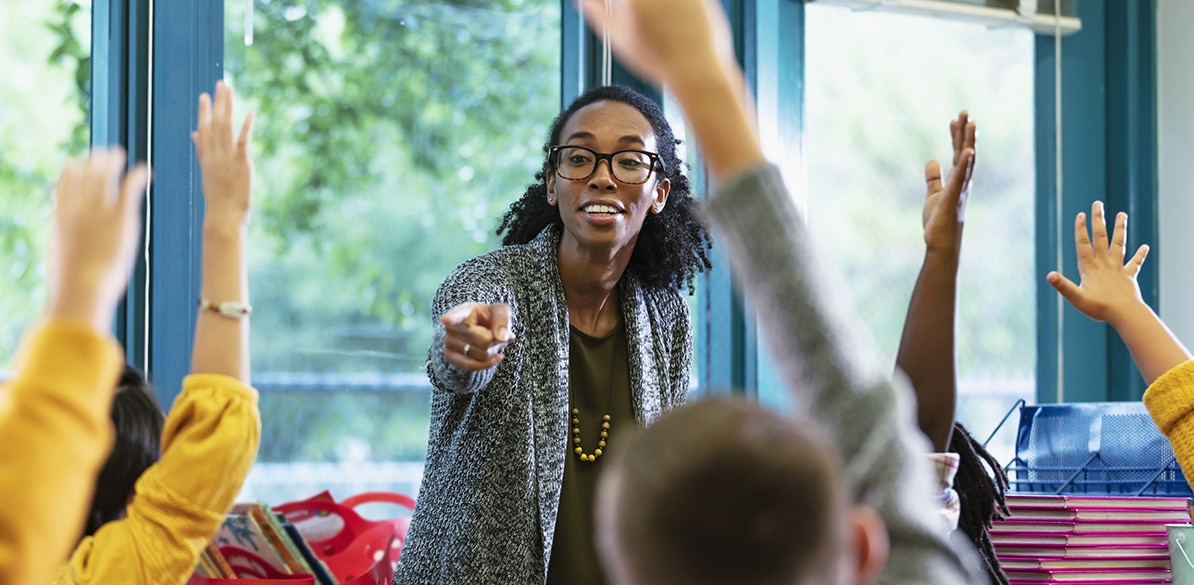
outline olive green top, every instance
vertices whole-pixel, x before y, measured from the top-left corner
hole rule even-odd
[[[577,585],[606,583],[597,560],[593,535],[593,506],[597,480],[605,462],[605,455],[597,457],[595,462],[582,462],[575,452],[574,429],[580,428],[581,447],[586,455],[592,455],[599,446],[602,417],[609,413],[611,421],[607,446],[613,445],[634,428],[635,420],[631,400],[626,333],[620,322],[613,331],[601,338],[595,338],[570,327],[569,379],[570,386],[568,455],[565,461],[562,491],[547,579],[549,585],[562,584]],[[573,409],[579,409],[579,416],[571,414]]]

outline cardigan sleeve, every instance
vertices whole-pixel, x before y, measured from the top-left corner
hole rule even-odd
[[[1143,397],[1143,401],[1156,425],[1169,440],[1175,455],[1188,481],[1194,476],[1194,361],[1188,361],[1174,367],[1158,378],[1149,386]]]
[[[114,340],[81,323],[54,319],[30,330],[24,337],[12,378],[0,390],[0,485],[4,485],[0,504],[0,583],[46,583],[68,553],[82,530],[97,475],[112,446],[111,404],[121,365],[121,351]]]
[[[901,383],[894,384],[874,361],[861,361],[868,353],[866,344],[855,341],[847,317],[833,305],[842,295],[825,294],[826,281],[817,270],[805,224],[776,166],[764,165],[748,171],[723,185],[709,202],[706,210],[748,301],[759,313],[758,323],[796,405],[825,428],[838,447],[855,501],[874,507],[886,524],[891,542],[890,559],[878,583],[908,585],[976,583],[982,580],[971,576],[972,560],[951,546],[944,537],[944,523],[937,517],[933,495],[935,491],[927,456],[930,447],[915,425],[912,393]]]
[[[203,547],[213,538],[235,500],[255,459],[260,438],[260,423],[257,391],[235,379],[217,374],[197,374],[189,376],[164,425],[161,459],[140,476],[126,518],[106,524],[77,547],[68,565],[59,572],[56,584],[114,583],[183,585],[193,571]]]

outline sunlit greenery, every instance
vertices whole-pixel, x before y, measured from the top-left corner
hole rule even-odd
[[[422,373],[431,337],[430,301],[441,280],[460,262],[497,246],[495,229],[506,206],[521,194],[540,164],[547,126],[559,109],[559,3],[552,0],[452,0],[433,2],[384,0],[256,1],[252,45],[245,45],[243,1],[226,3],[225,74],[249,108],[256,110],[257,184],[250,265],[254,312],[253,367],[262,380],[276,372],[317,374],[330,381],[325,388],[283,392],[263,399],[264,436],[261,461],[334,461],[350,459],[421,461],[425,452],[429,410],[427,381],[417,390],[368,389],[331,375],[373,372],[383,379]]]
[[[0,368],[8,366],[21,331],[40,316],[45,296],[45,255],[48,242],[52,189],[59,168],[68,157],[83,152],[87,142],[86,123],[90,10],[72,1],[44,2],[22,2],[15,0],[0,0],[0,22],[6,23],[4,35],[0,36],[0,71],[4,71],[4,83],[0,84],[0,299]]]

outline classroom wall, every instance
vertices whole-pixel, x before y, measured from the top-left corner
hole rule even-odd
[[[1157,0],[1157,85],[1159,216],[1159,276],[1161,316],[1188,347],[1194,346],[1194,226],[1194,102],[1194,34],[1194,3],[1189,0]]]

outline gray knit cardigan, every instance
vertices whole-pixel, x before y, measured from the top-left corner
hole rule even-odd
[[[393,584],[463,583],[540,584],[545,581],[556,521],[568,445],[569,317],[556,259],[561,229],[548,227],[527,245],[506,246],[463,263],[445,279],[434,298],[435,336],[428,355],[427,370],[434,387],[426,468],[414,515]],[[628,343],[632,404],[638,424],[645,425],[685,402],[692,360],[692,332],[687,304],[676,290],[644,287],[629,272],[621,279],[618,292]],[[456,305],[467,302],[509,304],[515,338],[505,349],[503,362],[488,371],[464,372],[448,364],[443,357],[444,330],[437,317]]]

